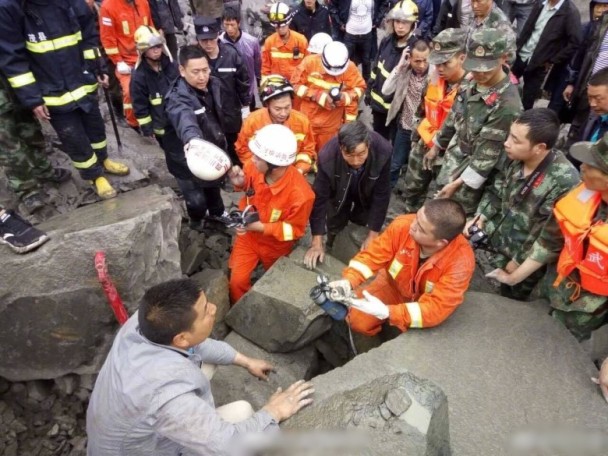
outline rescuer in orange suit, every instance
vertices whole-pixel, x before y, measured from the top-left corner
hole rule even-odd
[[[107,56],[114,64],[116,68],[115,74],[121,86],[123,98],[123,110],[128,125],[138,129],[139,125],[133,111],[130,95],[130,85],[131,73],[138,59],[138,55],[134,37],[135,31],[142,25],[153,26],[149,4],[147,0],[103,0],[99,12],[100,40]]]
[[[295,159],[297,146],[295,136],[285,125],[271,124],[260,129],[249,143],[249,148],[253,153],[253,157],[244,164],[244,170],[236,165],[229,171],[228,175],[236,189],[245,191],[245,195],[238,206],[242,211],[249,205],[255,206],[259,215],[259,220],[237,229],[237,234],[229,261],[231,272],[229,287],[232,304],[236,303],[251,287],[251,274],[261,260],[265,270],[271,267],[277,259],[290,253],[296,240],[303,236],[314,203],[314,193],[305,178],[292,166]]]
[[[347,321],[354,331],[371,336],[377,334],[385,320],[402,331],[412,328],[424,328],[437,326],[447,319],[462,302],[475,268],[475,259],[473,251],[467,240],[462,234],[466,220],[465,211],[459,203],[448,199],[428,200],[417,213],[397,217],[378,238],[352,259],[343,273],[344,279],[329,283],[330,287],[339,290],[341,295],[348,296],[354,288],[360,299],[351,299]],[[368,286],[359,286],[375,275],[374,279]]]
[[[309,121],[306,116],[292,108],[294,89],[287,79],[279,75],[269,75],[260,88],[260,98],[264,107],[251,113],[244,122],[235,144],[237,155],[242,163],[246,162],[253,156],[248,147],[248,143],[258,130],[269,124],[279,124],[288,127],[295,135],[297,142],[297,151],[295,161],[295,167],[303,174],[308,173],[317,157],[313,135]]]
[[[308,56],[297,68],[291,80],[298,98],[301,99],[300,111],[310,119],[317,149],[319,152],[324,144],[336,135],[340,127],[345,123],[354,121],[357,117],[359,100],[365,92],[366,84],[354,63],[349,60],[347,47],[342,43],[334,41],[325,45],[321,54]]]

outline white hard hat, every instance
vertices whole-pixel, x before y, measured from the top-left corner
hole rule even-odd
[[[317,54],[321,54],[325,45],[333,41],[332,37],[328,34],[323,32],[319,32],[312,36],[309,43],[308,50],[311,53]]]
[[[343,43],[336,41],[332,41],[325,46],[321,55],[322,65],[327,73],[334,76],[338,76],[344,73],[348,66],[349,60],[349,56],[347,48]]]
[[[290,129],[283,125],[277,124],[269,124],[258,130],[248,143],[249,148],[253,154],[265,161],[276,166],[287,166],[293,164],[295,161],[297,149],[297,141],[295,135]]]
[[[185,149],[185,153],[188,167],[194,176],[205,181],[213,181],[222,177],[231,167],[231,162],[228,156],[222,149],[211,143],[201,139],[195,138],[190,141]]]
[[[270,8],[267,16],[270,24],[274,26],[287,25],[290,23],[293,18],[295,11],[290,8],[286,3],[280,2],[270,4]]]

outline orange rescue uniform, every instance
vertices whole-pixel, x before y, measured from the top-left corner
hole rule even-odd
[[[138,58],[134,36],[135,31],[142,25],[153,25],[149,4],[147,0],[134,0],[134,3],[130,3],[125,0],[103,0],[99,13],[100,39],[106,54],[115,65],[122,61],[133,68]],[[116,71],[116,76],[121,86],[123,97],[123,108],[126,119],[130,126],[135,127],[139,126],[132,109],[130,94],[130,74],[121,74]]]
[[[290,29],[288,41],[283,43],[283,39],[275,32],[266,39],[263,46],[261,54],[261,69],[262,83],[267,75],[278,74],[290,80],[295,69],[309,53],[307,49],[308,47],[308,42],[305,36]]]
[[[353,62],[349,61],[346,71],[338,76],[333,76],[326,73],[321,62],[321,55],[311,55],[302,62],[295,71],[291,81],[297,96],[301,99],[300,111],[310,119],[318,152],[332,138],[337,134],[340,127],[345,123],[354,121],[357,117],[359,100],[365,92],[366,84],[363,78]],[[334,105],[329,95],[329,91],[334,87],[340,87],[344,95],[343,99]]]
[[[421,138],[429,149],[433,146],[433,139],[436,133],[441,127],[450,111],[459,88],[460,84],[454,84],[451,91],[447,93],[447,83],[445,79],[439,77],[436,83],[429,82],[423,101],[425,110],[425,116],[420,123],[417,130]]]
[[[359,296],[364,289],[385,303],[389,309],[389,323],[404,332],[409,328],[423,328],[437,326],[449,317],[462,302],[475,268],[475,259],[473,251],[465,237],[460,234],[443,249],[430,256],[421,264],[419,246],[410,234],[410,227],[416,218],[415,213],[397,217],[378,238],[373,241],[367,249],[357,254],[349,263],[342,276],[355,288],[376,274],[372,283],[356,291]],[[348,321],[353,330],[368,335],[375,335],[381,330],[382,320],[353,308],[349,308]]]
[[[270,185],[266,183],[264,174],[260,173],[250,159],[244,165],[245,181],[244,190],[253,195],[242,197],[239,206],[242,211],[248,204],[254,204],[260,214],[260,220],[264,225],[264,233],[250,231],[236,237],[229,261],[231,273],[229,286],[231,301],[234,305],[251,287],[251,274],[261,260],[265,270],[271,267],[277,259],[290,253],[296,240],[303,236],[314,202],[314,193],[307,181],[294,167],[290,166],[278,181]]]
[[[312,130],[308,118],[301,113],[292,109],[289,117],[283,125],[289,128],[294,134],[296,138],[298,147],[296,156],[295,167],[304,174],[308,172],[315,161],[317,156]],[[252,154],[248,147],[249,140],[253,137],[255,133],[263,127],[273,123],[267,108],[263,108],[251,113],[244,122],[237,139],[235,146],[236,151],[239,158],[243,164],[250,160]]]

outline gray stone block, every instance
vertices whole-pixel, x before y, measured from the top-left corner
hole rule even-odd
[[[39,249],[27,255],[14,255],[7,249],[1,249],[0,290],[0,327],[5,328],[0,334],[0,375],[11,380],[25,380],[57,377],[71,373],[93,373],[99,368],[113,339],[117,324],[97,277],[94,265],[95,251],[105,251],[109,272],[128,310],[134,312],[143,293],[152,286],[162,281],[181,277],[178,233],[181,215],[174,202],[174,194],[153,186],[118,195],[115,199],[79,208],[70,214],[58,216],[40,225],[41,229],[49,233],[51,240]]]
[[[316,373],[317,365],[317,351],[311,346],[286,354],[271,354],[232,331],[224,340],[239,352],[253,358],[262,359],[272,364],[276,371],[271,373],[267,382],[258,379],[250,374],[247,370],[237,366],[219,366],[216,371],[211,382],[212,390],[216,406],[239,400],[245,400],[251,403],[256,410],[265,405],[269,398],[279,387],[286,388],[298,380],[303,379],[309,380]]]
[[[236,332],[270,352],[290,352],[303,347],[320,336],[331,327],[330,318],[309,298],[309,291],[316,283],[316,274],[301,268],[288,258],[282,257],[269,270],[232,308],[226,317],[226,323]]]
[[[331,255],[340,261],[346,264],[358,253],[369,232],[369,228],[350,223],[335,237],[335,239],[331,251]]]
[[[316,267],[311,271],[317,274],[325,274],[332,280],[336,280],[341,278],[343,269],[346,267],[346,264],[337,259],[333,256],[326,253],[323,262],[318,262]],[[293,250],[289,257],[295,264],[307,270],[308,270],[304,263],[304,257],[310,246],[306,245],[307,246],[300,246]]]
[[[209,301],[213,302],[217,307],[215,321],[211,336],[216,339],[224,339],[230,330],[225,323],[225,317],[230,309],[228,278],[222,270],[210,269],[206,269],[194,275],[190,278],[196,281],[201,286]]]

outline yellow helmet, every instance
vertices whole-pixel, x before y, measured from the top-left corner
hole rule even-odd
[[[136,45],[137,50],[142,53],[153,47],[165,44],[165,40],[158,31],[154,28],[146,25],[142,25],[135,31],[134,38]]]
[[[397,3],[387,15],[385,20],[398,20],[408,22],[414,22],[418,21],[419,14],[417,5],[411,0],[402,0]]]

